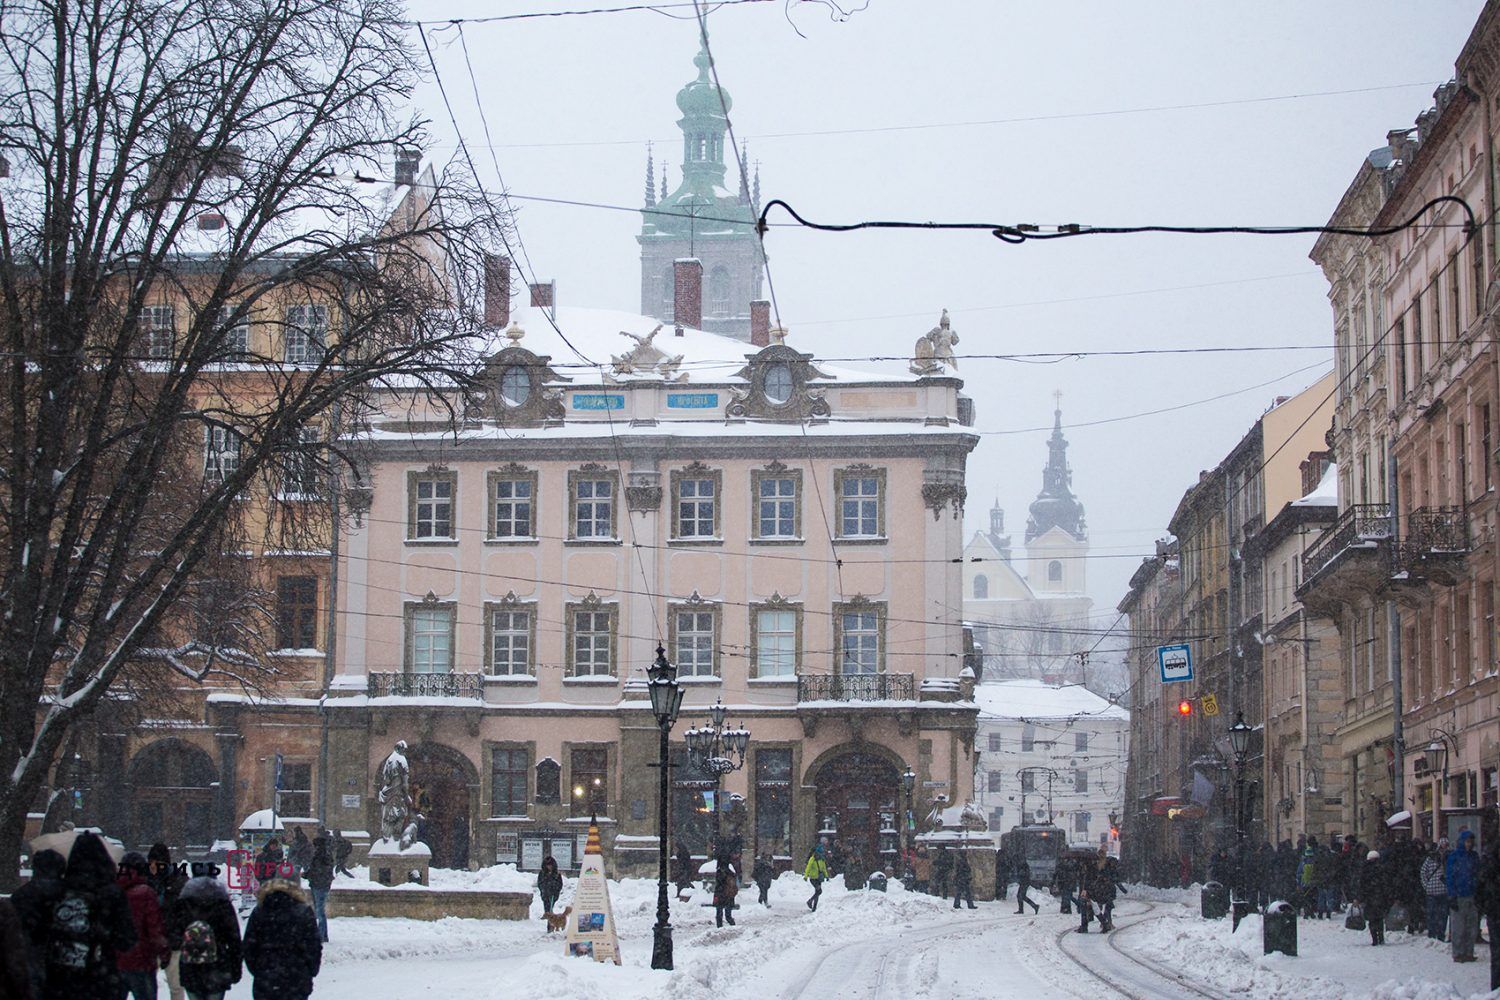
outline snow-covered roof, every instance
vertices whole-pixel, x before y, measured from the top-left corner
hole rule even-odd
[[[1063,719],[1085,716],[1110,720],[1129,720],[1129,711],[1089,691],[1081,685],[1051,685],[1037,679],[1018,679],[979,684],[975,687],[973,699],[980,709],[980,719]]]
[[[1330,462],[1322,478],[1314,490],[1298,500],[1291,501],[1290,506],[1298,507],[1319,506],[1336,506],[1338,501],[1337,490],[1337,465]]]

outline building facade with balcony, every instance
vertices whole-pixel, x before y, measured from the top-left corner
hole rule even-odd
[[[676,733],[671,811],[674,842],[704,853],[716,808],[740,825],[744,848],[800,859],[823,834],[875,864],[892,858],[905,808],[924,816],[938,796],[959,804],[972,798],[974,718],[960,612],[965,458],[976,442],[959,380],[946,373],[889,375],[833,370],[784,342],[763,347],[626,314],[555,308],[526,310],[488,345],[473,387],[434,403],[392,393],[356,440],[369,484],[341,548],[338,665],[327,703],[332,825],[375,831],[372,777],[397,740],[405,740],[436,864],[536,863],[543,849],[570,863],[589,817],[597,814],[616,865],[655,867],[657,731],[643,681],[660,642],[688,692]],[[752,734],[744,768],[727,776],[716,802],[713,776],[690,769],[681,735],[719,701]],[[909,767],[917,776],[915,803],[904,802],[900,776]]]

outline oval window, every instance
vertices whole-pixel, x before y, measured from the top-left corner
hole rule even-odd
[[[502,375],[500,385],[500,391],[502,402],[509,407],[518,407],[526,403],[531,393],[531,377],[524,367],[509,367]]]
[[[791,398],[794,386],[792,374],[788,365],[784,364],[775,364],[767,370],[763,383],[763,390],[766,397],[771,403],[780,405],[785,403]]]

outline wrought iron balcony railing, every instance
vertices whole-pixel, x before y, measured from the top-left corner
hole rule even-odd
[[[1400,570],[1410,570],[1422,564],[1463,557],[1469,551],[1468,522],[1465,509],[1459,506],[1429,507],[1414,509],[1407,515],[1404,535],[1400,539]]]
[[[867,701],[914,700],[916,696],[915,675],[908,673],[880,673],[876,674],[824,675],[798,675],[798,701]]]
[[[427,696],[481,699],[483,692],[483,675],[475,672],[426,673],[379,672],[368,674],[368,694],[373,697],[386,696]]]
[[[1338,518],[1308,550],[1303,557],[1303,578],[1307,580],[1323,569],[1348,548],[1357,545],[1365,548],[1391,537],[1390,508],[1382,504],[1353,504],[1340,514]]]

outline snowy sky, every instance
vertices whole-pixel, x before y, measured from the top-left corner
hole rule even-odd
[[[810,219],[838,222],[876,218],[1096,224],[1322,224],[1369,151],[1431,104],[1482,6],[1481,0],[1281,0],[1236,8],[1195,2],[1018,4],[967,0],[876,0],[841,23],[810,3],[784,14],[781,2],[723,7],[709,18],[718,74],[733,98],[734,132],[762,164],[763,198],[784,198]],[[1247,390],[1175,413],[1069,429],[1070,455],[1093,535],[1088,587],[1103,622],[1197,471],[1217,463],[1276,394],[1302,389],[1331,366],[1331,324],[1324,280],[1307,258],[1311,237],[1099,237],[1010,247],[984,234],[871,233],[835,235],[778,227],[767,238],[776,298],[792,344],[827,358],[905,353],[947,306],[965,353],[1233,345],[1329,345],[1329,350],[1072,360],[1044,367],[1005,361],[960,361],[984,436],[970,463],[969,530],[982,526],[997,495],[1018,540],[1041,474],[1055,388],[1071,426]],[[675,92],[694,75],[695,22],[644,12],[473,24],[463,29],[505,181],[515,193],[639,207],[647,139],[679,179]],[[521,202],[520,234],[537,276],[557,279],[562,304],[638,309],[638,214]],[[444,82],[487,184],[495,180],[457,31],[429,34]],[[419,0],[411,15],[434,19],[611,5],[552,0]],[[452,156],[455,134],[430,80],[416,100],[432,121],[436,159]],[[1198,105],[1356,90],[1361,92],[1190,108]],[[900,126],[1007,121],[925,129]]]

